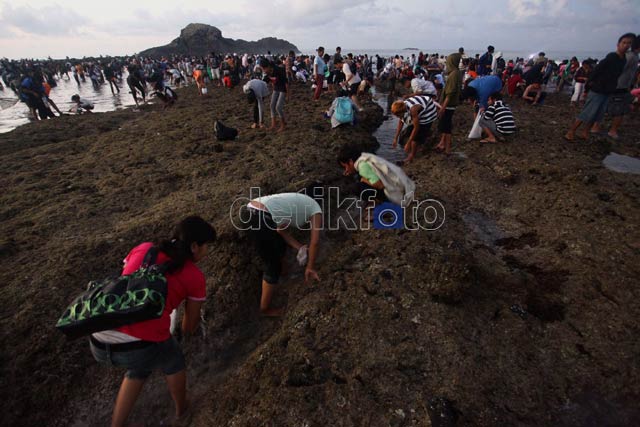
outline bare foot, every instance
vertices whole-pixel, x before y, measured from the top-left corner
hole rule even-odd
[[[277,130],[277,132],[283,132],[285,130],[285,126],[280,126]]]
[[[184,410],[180,414],[176,414],[176,416],[171,426],[174,427],[185,427],[191,425],[193,414],[192,407],[189,401],[187,401]]]
[[[284,308],[268,308],[270,309],[261,310],[261,313],[260,313],[262,317],[269,317],[274,318],[281,317],[284,313]]]

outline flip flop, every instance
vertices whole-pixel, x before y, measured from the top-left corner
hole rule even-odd
[[[497,141],[492,141],[488,139],[484,138],[486,139],[482,139],[478,142],[483,143],[494,143]]]
[[[615,135],[609,134],[607,132],[607,136],[612,139],[616,141],[617,141],[621,138],[620,137],[619,135]]]
[[[567,142],[571,142],[571,143],[575,142],[575,136],[574,138],[570,138],[565,135],[563,135],[563,139]]]

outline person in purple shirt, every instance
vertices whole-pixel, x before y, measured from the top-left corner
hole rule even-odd
[[[488,106],[488,99],[491,94],[502,91],[502,82],[499,76],[483,76],[477,78],[470,82],[468,86],[462,91],[462,100],[471,99],[479,104],[479,110],[484,111]],[[478,110],[476,107],[476,113]]]

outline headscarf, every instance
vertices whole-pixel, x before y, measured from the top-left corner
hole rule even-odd
[[[448,55],[446,60],[447,80],[444,89],[441,94],[440,101],[443,104],[447,95],[449,98],[448,106],[453,107],[458,105],[461,93],[462,81],[461,74],[459,68],[459,64],[462,57],[461,53],[453,53]]]

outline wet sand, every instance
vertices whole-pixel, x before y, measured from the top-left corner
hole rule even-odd
[[[164,112],[158,105],[142,106],[138,112],[127,110],[61,118],[29,124],[1,136],[0,257],[6,267],[0,274],[2,307],[2,403],[3,425],[95,426],[107,424],[122,372],[95,363],[84,340],[68,342],[53,327],[68,302],[91,280],[118,272],[122,257],[138,242],[168,235],[173,224],[187,214],[200,214],[215,225],[220,239],[201,267],[207,276],[208,294],[201,333],[184,342],[194,411],[191,426],[380,425],[409,426],[458,425],[636,425],[640,423],[638,370],[640,223],[640,176],[607,170],[601,161],[611,152],[640,158],[640,114],[634,113],[623,126],[620,143],[594,136],[589,142],[565,143],[561,137],[576,113],[565,97],[549,96],[543,108],[512,102],[520,134],[510,142],[486,145],[464,141],[472,121],[470,107],[460,107],[454,117],[454,151],[464,154],[448,157],[426,150],[405,170],[418,183],[417,198],[437,198],[446,208],[446,222],[438,231],[328,231],[323,234],[318,284],[304,284],[298,269],[281,286],[275,303],[288,305],[282,320],[261,319],[257,314],[261,265],[245,233],[234,230],[229,219],[231,201],[259,186],[265,194],[318,186],[354,190],[354,181],[343,177],[334,157],[340,146],[353,141],[372,151],[378,146],[372,134],[383,119],[382,109],[368,100],[358,127],[332,130],[322,116],[331,98],[314,105],[308,86],[296,85],[286,106],[290,128],[281,134],[249,129],[250,107],[239,89],[210,88],[210,98],[199,98],[194,87],[182,89],[177,106]],[[165,426],[174,414],[163,377],[156,372],[146,386],[130,420]],[[212,135],[216,118],[241,130],[239,139],[218,146]]]

